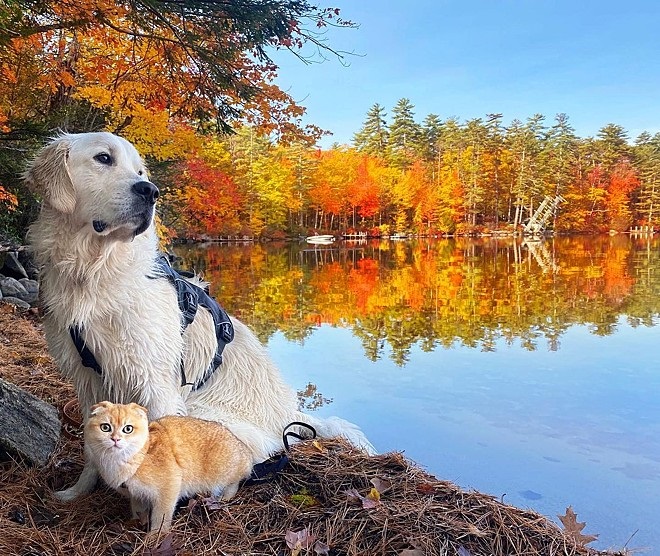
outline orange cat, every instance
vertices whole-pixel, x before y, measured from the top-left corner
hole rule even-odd
[[[150,508],[150,531],[168,530],[179,498],[206,491],[227,500],[236,494],[239,481],[249,476],[254,462],[246,446],[224,427],[218,423],[190,417],[168,416],[149,423],[146,409],[134,403],[123,405],[105,401],[93,406],[84,430],[86,456],[94,463],[107,484],[114,489],[126,488],[130,494],[133,517]]]

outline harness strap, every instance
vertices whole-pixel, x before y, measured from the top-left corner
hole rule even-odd
[[[182,332],[193,322],[199,305],[207,309],[213,318],[217,347],[213,359],[201,379],[196,383],[188,382],[185,374],[183,356],[180,364],[181,386],[192,386],[192,392],[200,389],[213,375],[222,362],[222,355],[224,348],[234,337],[234,329],[228,314],[208,293],[205,289],[184,279],[179,273],[172,268],[166,256],[161,254],[156,261],[160,273],[154,276],[146,276],[151,279],[166,277],[175,288],[179,309],[181,313]],[[75,324],[69,328],[69,333],[84,366],[90,368],[102,377],[103,373],[102,369],[91,350],[86,346],[82,336],[83,329],[81,325]]]
[[[91,351],[86,345],[81,335],[83,329],[77,324],[70,327],[69,332],[73,342],[80,356],[83,366],[90,368],[96,372],[100,376],[102,376],[102,370],[100,365]]]
[[[285,450],[284,452],[276,455],[261,463],[253,465],[252,475],[241,484],[248,486],[272,480],[276,477],[276,475],[291,461],[286,453],[290,451],[289,437],[293,437],[299,440],[312,439],[316,438],[317,433],[314,427],[303,422],[295,421],[286,426],[283,430],[283,435],[282,439]],[[311,433],[311,437],[305,437],[287,429],[296,426],[308,429]]]

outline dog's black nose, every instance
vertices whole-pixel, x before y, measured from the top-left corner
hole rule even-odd
[[[154,204],[159,195],[159,190],[153,183],[146,181],[141,181],[133,184],[132,187],[133,192],[142,197],[150,203]]]

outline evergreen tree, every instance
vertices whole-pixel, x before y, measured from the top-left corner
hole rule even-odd
[[[366,119],[360,131],[354,134],[353,143],[357,151],[373,156],[384,157],[387,149],[389,132],[385,118],[386,114],[383,107],[376,103],[372,107],[367,114]]]
[[[413,162],[416,154],[420,153],[420,149],[422,134],[421,127],[415,122],[414,117],[413,106],[408,99],[402,98],[397,103],[392,112],[392,121],[390,125],[390,134],[387,152],[387,157],[391,165],[400,169],[407,169]]]
[[[600,129],[597,135],[596,147],[598,151],[598,155],[606,173],[609,173],[615,164],[622,158],[631,156],[631,150],[628,141],[628,137],[627,133],[623,127],[619,125],[610,123]]]
[[[439,117],[435,114],[430,114],[424,119],[421,130],[421,141],[422,151],[421,153],[424,160],[429,163],[437,163],[439,151],[439,142],[442,134],[443,124]]]
[[[499,221],[502,208],[503,191],[501,170],[503,145],[502,113],[494,113],[492,114],[487,114],[485,126],[487,134],[486,137],[486,147],[491,159],[490,170],[486,178],[488,183],[484,186],[489,193],[486,199],[485,209],[486,217],[492,219],[496,229],[499,225]]]

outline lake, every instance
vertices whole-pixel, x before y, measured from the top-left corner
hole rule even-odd
[[[181,267],[202,273],[225,308],[253,327],[306,407],[320,415],[338,415],[359,424],[380,452],[398,450],[439,478],[491,494],[511,505],[533,509],[555,521],[570,505],[586,525],[584,534],[600,534],[594,548],[646,548],[648,553],[660,553],[660,402],[660,239],[622,236],[553,238],[531,242],[507,239],[340,242],[324,247],[301,243],[176,246]]]

